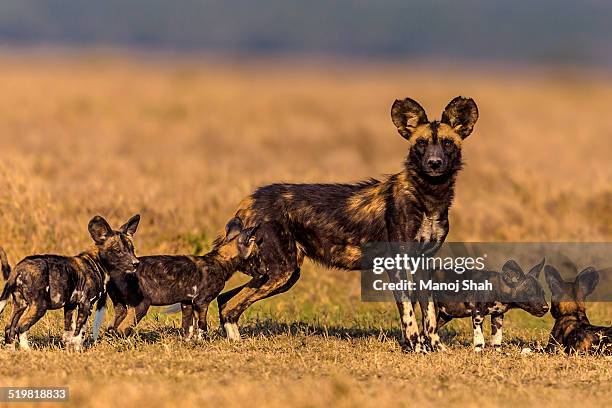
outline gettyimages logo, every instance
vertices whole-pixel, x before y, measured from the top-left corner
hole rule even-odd
[[[485,270],[485,264],[486,254],[476,257],[438,257],[440,256],[429,257],[422,254],[419,256],[411,256],[405,253],[401,254],[398,253],[393,256],[383,257],[385,256],[374,257],[372,261],[372,272],[375,274],[381,274],[387,272],[398,270],[404,270],[413,275],[419,270],[451,270],[458,274],[462,274],[469,270]]]
[[[523,304],[543,304],[545,297],[550,298],[550,290],[541,276],[544,264],[559,268],[562,277],[573,280],[579,269],[594,268],[598,271],[600,278],[598,287],[589,298],[590,301],[612,301],[612,247],[612,243],[445,243],[436,248],[430,243],[394,243],[380,242],[362,246],[361,296],[363,301],[381,301],[414,300],[417,291],[430,291],[435,298],[452,302],[511,302]]]

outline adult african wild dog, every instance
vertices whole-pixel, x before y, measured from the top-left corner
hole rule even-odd
[[[454,318],[471,317],[474,331],[474,349],[477,353],[484,348],[484,338],[482,326],[485,316],[491,315],[491,345],[496,349],[501,349],[504,313],[515,308],[520,308],[535,316],[542,317],[549,310],[544,291],[538,280],[540,273],[543,268],[545,261],[544,259],[526,274],[514,260],[509,260],[502,266],[501,273],[490,271],[472,271],[462,276],[466,279],[480,282],[487,281],[492,283],[493,291],[487,292],[460,293],[458,299],[453,300],[453,295],[440,292],[434,297],[438,313],[438,329]],[[457,274],[453,271],[436,271],[433,275],[433,279],[440,282],[457,280]]]
[[[554,267],[547,265],[545,269],[546,280],[552,293],[551,312],[555,322],[545,351],[552,352],[558,347],[566,353],[612,352],[612,327],[595,326],[590,324],[586,312],[585,303],[586,297],[594,291],[599,281],[599,275],[597,270],[591,267],[585,269],[577,275],[574,281],[564,281],[559,273]]]
[[[20,348],[29,349],[27,331],[49,310],[63,308],[65,329],[63,338],[66,346],[81,350],[87,320],[93,305],[103,294],[106,280],[111,272],[130,272],[139,264],[135,255],[132,237],[137,228],[141,216],[135,215],[117,231],[113,230],[105,219],[100,216],[93,217],[88,224],[89,232],[95,244],[94,248],[72,257],[56,255],[36,255],[26,257],[11,270],[3,250],[1,252],[2,269],[6,282],[0,298],[0,313],[4,308],[9,298],[13,300],[13,311],[5,331],[6,342],[11,345],[18,337]]]
[[[273,184],[260,188],[241,202],[235,216],[247,227],[267,222],[273,224],[267,231],[276,230],[277,238],[266,236],[262,250],[271,243],[285,250],[274,257],[260,256],[267,269],[265,278],[254,278],[247,284],[219,295],[220,319],[230,338],[239,339],[237,321],[247,307],[257,301],[288,290],[299,278],[301,264],[304,256],[330,267],[352,270],[361,270],[361,246],[369,242],[425,242],[436,243],[430,249],[435,252],[448,233],[448,211],[453,199],[456,176],[462,165],[461,150],[463,140],[471,134],[478,117],[478,109],[473,99],[456,97],[446,106],[440,121],[429,121],[423,108],[413,99],[395,100],[391,110],[391,118],[401,136],[408,140],[408,153],[402,170],[381,180],[370,180],[354,184]],[[421,346],[417,324],[411,302],[396,298],[402,324],[403,344],[407,349],[419,350]],[[424,328],[433,349],[443,348],[436,333],[436,320],[433,302],[427,302],[420,307],[426,310]]]
[[[138,257],[140,262],[135,272],[127,274],[116,271],[110,273],[111,277],[107,285],[107,292],[114,305],[114,319],[112,330],[126,335],[146,314],[151,305],[160,306],[180,303],[183,316],[182,321],[183,335],[190,339],[194,334],[201,339],[207,330],[207,313],[209,304],[215,299],[222,290],[226,282],[237,269],[254,269],[254,266],[245,267],[245,262],[249,262],[249,258],[257,252],[254,233],[257,227],[243,229],[240,223],[236,222],[228,225],[225,238],[217,242],[212,251],[203,256],[177,256],[163,255]],[[129,321],[124,325],[128,307],[135,307],[135,320]],[[101,307],[98,312],[103,313]],[[197,331],[193,332],[196,325]]]

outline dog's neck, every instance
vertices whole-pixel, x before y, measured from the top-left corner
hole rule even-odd
[[[94,247],[78,255],[79,258],[89,266],[91,270],[103,280],[108,276],[110,276],[110,269],[100,257],[99,249],[96,247]]]
[[[418,170],[415,165],[407,161],[402,172],[399,176],[404,181],[406,188],[421,204],[424,208],[426,212],[442,212],[447,209],[450,205],[454,196],[454,190],[457,173],[460,168],[456,168],[443,175],[436,177],[427,176]],[[440,208],[440,203],[444,203],[446,208]]]

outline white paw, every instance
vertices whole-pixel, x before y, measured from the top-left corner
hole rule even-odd
[[[522,355],[531,354],[532,352],[531,348],[526,347],[521,350],[521,353]]]
[[[225,332],[228,339],[235,341],[239,341],[242,339],[241,338],[238,327],[236,323],[225,323],[224,326]]]
[[[474,346],[474,351],[475,353],[479,353],[482,352],[484,347],[481,345],[478,345]]]
[[[27,332],[25,332],[20,334],[19,335],[19,347],[24,350],[28,351],[31,350],[29,344],[28,339]]]

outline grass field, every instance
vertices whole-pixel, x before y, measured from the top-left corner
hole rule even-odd
[[[12,264],[30,253],[76,254],[91,245],[86,226],[92,215],[103,214],[115,227],[137,211],[143,216],[136,239],[137,254],[204,253],[243,197],[258,185],[276,181],[304,182],[353,181],[399,170],[407,149],[388,117],[391,103],[397,98],[409,96],[421,102],[431,118],[438,117],[448,100],[459,94],[475,98],[482,117],[463,148],[466,165],[459,178],[455,203],[451,211],[449,241],[610,241],[612,237],[612,120],[612,78],[595,72],[520,70],[401,64],[356,64],[276,60],[221,63],[200,59],[174,61],[100,54],[84,56],[12,55],[0,54],[0,240]],[[227,342],[218,331],[216,308],[209,315],[213,339],[196,345],[178,339],[179,316],[151,312],[133,338],[105,338],[80,355],[59,350],[61,312],[48,313],[31,332],[35,350],[28,354],[0,348],[0,385],[70,386],[72,407],[200,405],[337,406],[520,406],[525,404],[607,406],[612,402],[612,362],[601,357],[520,355],[521,348],[542,345],[553,322],[549,315],[539,320],[518,310],[507,314],[504,352],[471,352],[471,322],[454,320],[442,334],[451,352],[424,356],[402,353],[397,343],[399,324],[394,304],[360,302],[359,273],[328,270],[306,262],[300,282],[288,293],[254,305],[241,320],[245,340],[238,344]],[[589,314],[593,324],[612,324],[612,305],[589,304]],[[228,286],[242,281],[237,275]]]

